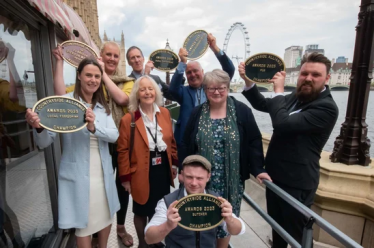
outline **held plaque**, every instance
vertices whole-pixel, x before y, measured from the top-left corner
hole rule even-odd
[[[221,215],[221,209],[220,207],[222,203],[215,196],[208,194],[191,194],[179,200],[175,207],[178,209],[178,212],[182,220],[177,224],[185,229],[195,231],[203,231],[208,230],[214,228],[219,225],[223,221],[223,217]]]
[[[66,41],[61,44],[63,53],[63,59],[68,63],[73,66],[77,68],[79,64],[83,59],[88,58],[95,58],[95,60],[98,56],[94,50],[90,47],[84,43],[76,41],[68,40],[70,41]]]
[[[255,83],[268,83],[269,80],[273,78],[276,73],[281,71],[285,71],[285,63],[281,58],[276,55],[269,53],[260,53],[252,56],[248,58],[245,62],[245,72],[246,78]]]
[[[60,96],[50,96],[42,99],[35,104],[33,108],[34,112],[38,113],[40,120],[40,125],[44,128],[51,131],[61,133],[68,133],[77,131],[82,129],[88,124],[85,121],[85,115],[87,108],[84,104],[77,100],[72,98]]]
[[[171,51],[167,49],[160,49],[155,51],[150,55],[149,60],[153,61],[155,69],[159,70],[160,71],[166,72],[174,70],[178,65],[179,61],[178,55]]]
[[[189,35],[184,42],[183,47],[187,50],[188,54],[187,60],[196,60],[200,58],[204,55],[207,50],[209,45],[207,39],[208,34],[206,31],[202,30],[196,30]]]

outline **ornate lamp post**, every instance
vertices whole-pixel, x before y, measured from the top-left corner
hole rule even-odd
[[[338,162],[350,165],[357,164],[367,166],[371,162],[369,150],[370,148],[370,141],[367,137],[368,126],[366,123],[366,116],[370,86],[372,78],[372,74],[374,55],[374,0],[361,0],[360,11],[358,15],[358,23],[356,27],[356,35],[354,55],[350,80],[350,85],[348,102],[345,122],[342,125],[340,134],[336,139],[334,148],[330,158],[332,162]]]
[[[169,85],[170,85],[170,72],[166,72],[166,84]],[[165,49],[171,50],[172,52],[172,50],[169,44],[168,39],[167,40],[166,44]],[[169,105],[170,103],[171,105],[171,101],[170,100],[166,100],[165,102],[165,106]]]

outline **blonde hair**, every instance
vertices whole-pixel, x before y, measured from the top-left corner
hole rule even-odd
[[[119,51],[119,56],[121,53],[121,49],[118,43],[117,43],[113,41],[104,41],[106,42],[102,43],[100,50],[100,56],[102,52],[103,53],[104,50],[107,45],[113,45],[117,47]]]
[[[224,71],[220,69],[215,69],[211,72],[209,72],[205,73],[202,84],[205,89],[210,83],[217,83],[226,85],[229,90],[230,86],[230,80],[231,82],[229,75]]]
[[[129,107],[128,107],[130,112],[134,112],[138,110],[139,108],[139,104],[138,93],[140,86],[140,82],[145,79],[147,79],[151,82],[156,94],[155,98],[155,102],[158,106],[162,106],[163,100],[163,96],[161,91],[158,85],[150,76],[146,75],[144,75],[136,80],[133,87],[129,97]]]

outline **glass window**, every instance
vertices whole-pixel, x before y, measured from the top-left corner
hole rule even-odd
[[[13,15],[10,15],[0,8],[0,247],[23,247],[30,242],[35,242],[34,237],[39,237],[47,233],[53,225],[53,223],[44,153],[38,150],[33,141],[32,130],[25,120],[25,112],[27,108],[32,108],[37,101],[36,87],[41,87],[35,79],[34,66],[32,52],[36,44],[32,41],[33,35],[37,35],[39,31],[30,29],[27,24]]]

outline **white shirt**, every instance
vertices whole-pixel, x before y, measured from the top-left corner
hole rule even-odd
[[[158,201],[155,211],[155,213],[150,221],[147,225],[144,232],[145,234],[149,228],[153,226],[158,226],[166,222],[167,220],[167,208],[163,197],[162,199]],[[245,233],[245,225],[242,219],[237,217],[233,212],[232,216],[240,221],[242,227],[240,233],[237,235],[241,235]],[[222,227],[225,232],[228,232],[227,228],[227,224],[224,220],[221,224]],[[184,196],[188,196],[185,188],[184,191]],[[204,189],[204,193],[206,193],[205,191]]]
[[[157,104],[153,103],[153,110],[154,108],[153,115],[153,121],[151,121],[148,117],[142,110],[140,106],[139,105],[139,110],[141,114],[143,122],[146,128],[146,131],[148,140],[148,144],[150,151],[155,151],[156,144],[155,143],[148,129],[149,128],[154,138],[155,138],[156,117],[156,113],[160,111],[159,106],[158,108]],[[167,146],[165,142],[163,140],[163,135],[161,131],[162,129],[158,122],[157,127],[157,143],[158,151],[166,151]]]

